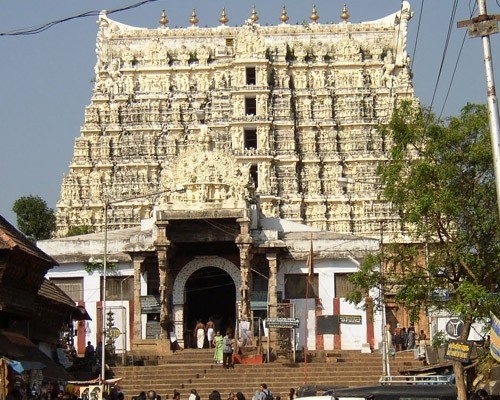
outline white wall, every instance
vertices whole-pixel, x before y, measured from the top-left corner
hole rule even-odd
[[[86,322],[89,330],[86,331],[85,343],[90,340],[95,346],[101,339],[96,336],[99,331],[97,324],[99,311],[96,304],[100,301],[100,289],[101,273],[96,271],[90,274],[86,272],[83,263],[69,263],[54,267],[48,271],[46,278],[83,278],[83,299],[86,310],[92,320]],[[122,331],[123,318],[121,310],[122,306],[122,301],[106,301],[106,311],[112,310],[115,314],[114,318],[116,327]],[[121,263],[117,265],[117,269],[109,272],[108,276],[127,276],[135,274],[131,264],[127,263]],[[123,305],[126,309],[126,331],[128,331],[129,321],[129,306],[128,302],[123,302]],[[122,352],[123,347],[121,335],[115,343],[118,352]],[[129,333],[126,342],[127,349],[130,349]]]
[[[319,275],[319,294],[322,304],[321,315],[334,315],[334,303],[335,273],[351,273],[357,271],[358,265],[347,259],[339,260],[318,260],[314,266],[314,273]],[[367,324],[366,313],[361,307],[349,303],[344,299],[340,299],[340,310],[335,310],[335,314],[352,315],[360,315],[363,323],[359,325],[342,324],[340,328],[342,349],[361,350],[362,346],[366,341]],[[295,306],[295,317],[300,320],[300,326],[296,331],[296,341],[297,349],[303,349],[305,344],[304,338],[307,334],[307,350],[316,350],[315,309],[315,299],[295,299],[290,302]],[[307,273],[306,261],[285,260],[282,264],[278,273],[278,291],[282,291],[284,295],[284,282],[286,274],[297,273]],[[376,314],[375,319],[375,336],[377,341],[381,340],[381,314]],[[335,350],[333,334],[323,336],[325,350]],[[307,306],[307,333],[304,324],[306,320],[306,304]]]

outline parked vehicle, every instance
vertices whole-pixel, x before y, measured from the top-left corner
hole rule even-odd
[[[425,400],[457,400],[457,394],[456,386],[450,383],[447,376],[433,375],[435,376],[406,376],[384,377],[380,379],[380,385],[365,386],[346,388],[340,388],[327,390],[323,396],[313,396],[300,398],[303,400]]]
[[[384,400],[417,400],[421,399],[430,400],[457,400],[457,391],[455,385],[448,384],[428,385],[430,384],[406,385],[401,385],[378,386],[369,386],[335,390],[331,400],[357,399]]]

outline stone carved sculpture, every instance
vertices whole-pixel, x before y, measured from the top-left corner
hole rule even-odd
[[[237,27],[159,30],[131,27],[111,20],[104,14],[100,14],[96,48],[95,83],[91,103],[86,109],[81,136],[75,141],[74,154],[69,172],[61,184],[61,198],[57,205],[58,235],[64,235],[69,227],[90,219],[98,229],[103,229],[102,201],[105,196],[144,193],[179,184],[186,185],[186,193],[172,193],[167,200],[202,208],[215,202],[229,207],[250,197],[255,189],[250,180],[250,167],[256,165],[258,173],[258,190],[266,194],[261,207],[264,213],[342,232],[350,232],[352,226],[348,212],[335,215],[346,201],[336,179],[358,160],[375,165],[384,159],[389,143],[377,135],[375,124],[388,122],[395,102],[396,88],[398,99],[413,97],[413,91],[406,48],[407,24],[412,14],[405,1],[402,9],[385,19],[364,24],[316,24],[312,30],[304,26],[263,26],[253,24]],[[110,223],[114,227],[136,226],[144,212],[139,201],[112,214]],[[370,233],[372,224],[366,216],[373,208],[360,207],[354,192],[351,201],[361,223],[355,224],[358,233]],[[256,151],[245,151],[244,129],[257,129]],[[209,127],[200,133],[194,111],[203,106]],[[256,98],[257,116],[247,117],[245,98]],[[245,72],[248,66],[256,68],[256,85],[246,85]],[[382,201],[377,213],[387,219],[392,215],[388,205]],[[375,201],[379,193],[364,188],[364,196]],[[367,179],[374,174],[373,170],[355,169]],[[304,195],[312,205],[306,213]],[[326,196],[328,203],[320,203],[317,196]]]

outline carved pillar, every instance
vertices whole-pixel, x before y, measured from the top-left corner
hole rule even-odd
[[[270,308],[270,313],[269,317],[276,317],[277,303],[277,273],[278,267],[277,252],[273,251],[266,254],[266,257],[269,263],[269,276],[268,289],[269,293],[268,296]]]
[[[167,237],[167,233],[168,221],[157,221],[158,231],[158,236],[155,242],[155,246],[158,258],[159,274],[160,309],[160,323],[161,329],[160,338],[163,339],[168,337],[168,323],[169,319],[168,300],[169,295],[168,288],[168,252],[171,248],[171,243]]]
[[[241,285],[240,289],[241,313],[241,319],[247,318],[249,321],[251,317],[250,300],[250,292],[252,283],[251,280],[250,268],[251,268],[250,262],[252,257],[251,251],[252,243],[252,239],[249,233],[250,219],[246,215],[236,221],[240,224],[240,233],[236,239],[236,243],[240,251],[240,263]]]
[[[133,334],[133,340],[142,340],[142,322],[140,301],[141,293],[141,268],[145,258],[144,256],[133,254],[132,258],[134,271],[134,311]]]

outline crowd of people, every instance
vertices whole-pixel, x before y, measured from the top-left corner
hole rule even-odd
[[[274,396],[270,389],[268,387],[266,383],[262,383],[250,400],[281,400],[281,396]],[[246,400],[245,396],[241,391],[231,392],[228,394],[227,399],[224,399],[218,390],[213,390],[209,395],[207,400]],[[138,396],[132,397],[132,400],[162,400],[160,395],[159,395],[153,390],[147,391],[149,392],[142,391]],[[197,390],[195,389],[191,389],[186,400],[201,400]],[[295,400],[297,396],[294,388],[291,388],[285,400]],[[180,391],[174,390],[172,397],[173,400],[181,400],[181,396]],[[167,394],[165,399],[169,399],[169,395]]]
[[[389,348],[393,348],[395,352],[396,351],[413,350],[425,345],[427,337],[424,331],[422,330],[417,334],[413,325],[411,325],[407,328],[401,326],[398,322],[393,332],[391,329],[390,324],[387,324],[386,329],[388,345]]]
[[[212,318],[209,319],[206,324],[202,320],[198,320],[193,330],[194,343],[196,343],[196,347],[200,349],[208,347],[214,349],[213,361],[217,364],[222,364],[224,369],[234,368],[233,359],[233,355],[236,350],[236,340],[235,340],[232,328],[227,328],[226,333],[223,337],[221,332]]]

